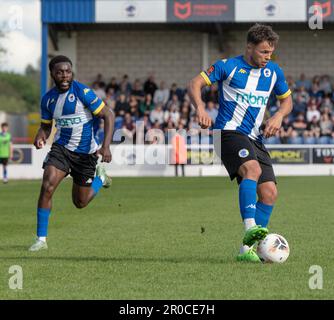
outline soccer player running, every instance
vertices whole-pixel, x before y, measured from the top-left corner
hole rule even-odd
[[[270,61],[271,57],[279,38],[269,25],[255,24],[249,30],[247,36],[247,44],[245,54],[232,58],[218,61],[208,69],[190,81],[188,88],[191,100],[197,111],[201,127],[205,129],[211,127],[211,120],[205,109],[205,105],[201,98],[201,89],[206,86],[218,81],[219,91],[219,112],[213,128],[218,130],[219,136],[215,134],[215,150],[222,160],[232,181],[236,177],[239,185],[239,206],[245,229],[242,246],[237,261],[261,262],[253,246],[259,241],[264,239],[268,232],[267,226],[277,195],[276,181],[270,156],[263,143],[263,136],[267,138],[275,135],[281,126],[283,118],[291,112],[292,108],[291,94],[284,76],[283,72],[277,64]],[[280,109],[262,125],[267,103],[272,90],[280,101]]]
[[[8,183],[8,173],[7,168],[9,159],[11,159],[13,155],[13,150],[11,140],[11,135],[8,130],[9,126],[8,123],[5,122],[1,124],[0,141],[0,164],[2,164],[3,168],[3,183]]]
[[[101,162],[111,162],[110,144],[112,139],[114,120],[113,112],[97,97],[93,90],[73,79],[72,64],[71,60],[65,56],[56,56],[49,63],[49,70],[55,86],[42,97],[41,104],[41,125],[33,143],[37,149],[41,149],[50,135],[52,127],[52,120],[55,119],[56,132],[53,144],[43,164],[44,172],[42,184],[38,202],[37,215],[37,240],[30,248],[30,252],[48,248],[46,241],[49,220],[52,204],[52,197],[60,182],[69,174],[73,177],[72,200],[76,208],[84,208],[96,195],[102,186],[109,187],[111,182],[102,165],[97,166],[98,156],[102,157]],[[95,122],[99,121],[99,117],[104,120],[104,140],[99,150],[94,135]]]

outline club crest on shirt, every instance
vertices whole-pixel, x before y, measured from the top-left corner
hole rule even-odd
[[[270,77],[271,75],[271,70],[267,68],[265,68],[263,72],[265,77]]]
[[[249,155],[249,151],[246,149],[241,149],[238,153],[239,157],[241,158],[245,158]]]
[[[208,69],[207,70],[206,72],[208,76],[214,71],[214,66],[213,65]]]
[[[74,94],[72,92],[70,95],[69,93],[68,100],[70,102],[74,102],[75,98]]]

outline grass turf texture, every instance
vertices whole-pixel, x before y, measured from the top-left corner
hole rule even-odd
[[[268,231],[282,234],[290,243],[291,255],[285,264],[246,264],[235,261],[243,234],[243,228],[238,210],[237,185],[224,178],[113,178],[113,188],[101,191],[87,208],[78,211],[71,203],[71,180],[67,179],[60,186],[55,194],[49,228],[48,250],[34,253],[26,251],[33,241],[36,217],[35,208],[41,181],[12,181],[7,185],[0,185],[1,235],[0,254],[0,299],[332,299],[334,295],[334,261],[332,256],[334,219],[333,208],[334,179],[330,177],[307,177],[283,178],[277,180],[280,194]],[[308,281],[313,275],[308,272],[311,265],[320,265],[324,271],[323,290],[310,290]],[[20,265],[23,269],[23,290],[9,290],[10,265]]]

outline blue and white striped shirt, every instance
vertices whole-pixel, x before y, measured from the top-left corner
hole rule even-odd
[[[283,99],[291,94],[282,70],[276,63],[270,61],[264,68],[257,68],[248,64],[241,55],[230,59],[219,60],[206,71],[200,72],[208,85],[218,81],[219,95],[219,110],[218,115],[215,121],[214,129],[233,130],[243,133],[252,139],[262,141],[262,136],[260,129],[264,116],[268,100],[273,89],[278,99]]]
[[[89,154],[93,153],[97,150],[98,145],[94,137],[94,129],[99,118],[95,117],[104,107],[104,102],[96,96],[92,89],[74,80],[69,90],[64,93],[60,93],[56,87],[53,88],[44,95],[41,101],[41,122],[51,124],[54,118],[55,124],[57,130],[54,138],[54,142],[62,145],[69,150],[79,153]]]

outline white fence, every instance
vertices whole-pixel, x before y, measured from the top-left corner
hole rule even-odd
[[[122,144],[110,146],[113,156],[113,161],[109,164],[105,164],[106,169],[111,176],[129,177],[150,176],[157,176],[166,177],[175,175],[175,166],[169,162],[170,146],[162,145],[128,145]],[[333,175],[334,171],[334,145],[271,145],[267,148],[271,154],[274,164],[274,169],[277,176],[300,176]],[[41,150],[37,150],[30,145],[14,145],[14,161],[8,166],[8,171],[10,179],[41,179],[43,172],[42,167],[43,161],[51,146],[47,146]],[[212,145],[191,145],[188,151],[188,162],[193,164],[185,165],[185,176],[228,176],[227,171],[220,163],[214,152]]]

